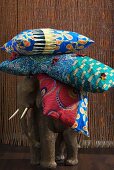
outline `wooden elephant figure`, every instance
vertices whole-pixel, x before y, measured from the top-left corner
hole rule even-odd
[[[60,120],[55,120],[42,114],[43,113],[41,100],[42,101],[38,80],[34,77],[26,77],[25,79],[18,84],[17,97],[18,106],[21,113],[23,112],[26,107],[26,111],[28,111],[27,118],[24,117],[21,119],[22,123],[22,129],[24,133],[28,137],[30,144],[32,159],[31,162],[36,164],[37,163],[46,168],[54,168],[58,165],[57,164],[55,160],[55,155],[58,157],[63,157],[64,148],[59,146],[63,146],[61,142],[65,143],[66,153],[65,165],[76,165],[78,162],[77,156],[78,152],[77,138],[77,134],[69,127],[68,127],[62,123],[61,122]],[[62,136],[63,137],[62,141],[60,136]],[[27,124],[28,121],[28,126]]]

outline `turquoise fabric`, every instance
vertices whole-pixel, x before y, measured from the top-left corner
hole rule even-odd
[[[13,74],[20,75],[34,75],[40,73],[45,73],[47,74],[53,78],[74,87],[79,90],[82,90],[88,92],[103,92],[110,89],[112,87],[114,87],[114,69],[98,61],[87,56],[83,57],[81,56],[77,56],[74,54],[65,54],[63,55],[59,55],[55,56],[51,55],[29,56],[20,56],[20,57],[16,59],[11,61],[7,60],[0,64],[0,70],[3,71]]]

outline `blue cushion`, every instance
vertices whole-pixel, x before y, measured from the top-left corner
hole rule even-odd
[[[76,119],[74,125],[72,127],[73,130],[79,133],[81,133],[89,137],[88,126],[88,109],[87,111],[88,107],[88,94],[86,92],[82,91],[80,91],[80,98],[78,108]]]
[[[16,59],[11,61],[7,60],[0,64],[0,70],[9,73],[19,75],[34,75],[40,73],[45,73],[47,74],[53,78],[74,87],[79,90],[82,90],[88,92],[103,92],[109,89],[114,86],[114,69],[98,61],[87,56],[83,57],[81,56],[77,56],[73,54],[65,54],[63,55],[59,55],[55,56],[51,55],[31,56],[20,56],[20,57]]]
[[[14,53],[18,55],[26,55],[45,54],[55,54],[72,53],[77,51],[75,50],[80,50],[85,48],[87,47],[94,42],[94,41],[87,37],[78,33],[68,31],[51,29],[47,28],[48,29],[39,29],[27,30],[22,32],[3,45],[2,50],[4,50],[10,54]]]

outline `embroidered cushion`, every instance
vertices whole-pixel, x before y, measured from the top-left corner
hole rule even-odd
[[[37,77],[40,83],[40,87],[42,96],[43,112],[43,114],[50,117],[61,120],[65,125],[71,127],[74,131],[83,133],[83,134],[87,136],[89,135],[88,130],[88,125],[87,106],[88,102],[87,93],[81,92],[76,91],[75,89],[58,81],[53,79],[47,75],[45,74],[39,74]]]
[[[45,54],[54,54],[72,53],[76,51],[76,50],[80,50],[85,48],[87,47],[94,42],[94,41],[83,35],[79,34],[75,32],[66,31],[62,30],[58,30],[47,28],[43,29],[39,29],[27,30],[22,32],[3,45],[2,50],[4,50],[10,54],[19,55],[26,55]]]
[[[49,55],[34,56],[28,57],[29,56],[24,56],[11,61],[8,60],[0,64],[0,70],[3,71],[13,74],[22,75],[34,75],[40,73],[45,73],[52,77],[53,78],[71,86],[78,90],[82,89],[83,91],[92,92],[103,92],[109,89],[114,86],[114,69],[98,61],[87,56],[84,57],[80,56],[76,56],[76,54],[65,54],[63,55],[59,55],[55,56]]]

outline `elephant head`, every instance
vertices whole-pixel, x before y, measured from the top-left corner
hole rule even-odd
[[[36,77],[32,77],[34,76],[30,77],[26,77],[21,81],[18,83],[17,88],[17,102],[18,108],[15,112],[9,119],[9,120],[16,116],[17,114],[21,114],[20,120],[21,118],[20,124],[21,122],[22,133],[26,136],[29,141],[29,144],[33,146],[40,147],[39,139],[38,124],[39,119],[38,116],[39,116],[38,112],[41,112],[41,108],[40,106],[41,104],[41,96],[39,86],[39,82]],[[28,119],[24,116],[27,114]],[[37,105],[36,107],[36,103],[37,101]],[[38,108],[39,107],[40,107],[40,109]]]
[[[37,103],[38,108],[41,103],[41,98],[39,86],[39,82],[37,78],[35,77],[24,77],[26,78],[22,80],[17,86],[17,101],[18,109],[16,111],[9,119],[12,119],[20,110],[22,114],[21,116],[21,120],[22,119],[29,109],[33,108],[36,104]]]

